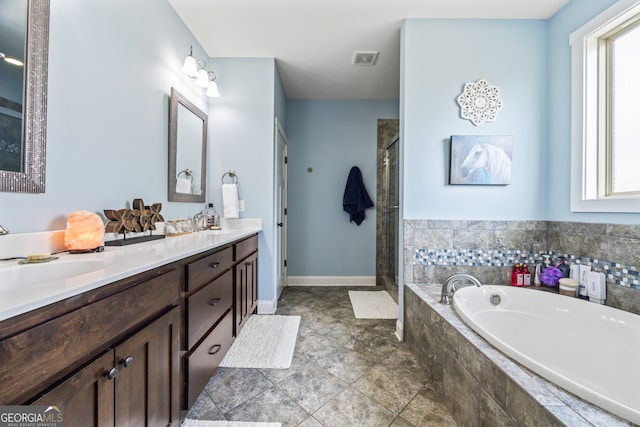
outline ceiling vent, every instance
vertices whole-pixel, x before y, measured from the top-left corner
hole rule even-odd
[[[379,52],[375,51],[356,51],[353,56],[352,65],[358,65],[371,66],[375,65]]]

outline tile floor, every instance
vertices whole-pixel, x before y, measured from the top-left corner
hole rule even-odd
[[[285,289],[279,302],[277,314],[302,316],[292,366],[288,369],[221,369],[210,380],[187,416],[194,419],[281,422],[283,427],[291,426],[312,427],[364,427],[387,426],[399,427],[442,426],[457,426],[437,394],[427,383],[424,373],[404,343],[399,342],[395,336],[395,320],[355,319],[348,295],[348,290],[380,290],[367,287],[290,287]]]

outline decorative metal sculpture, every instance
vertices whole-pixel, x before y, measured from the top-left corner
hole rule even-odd
[[[465,84],[463,92],[457,97],[457,101],[460,107],[462,118],[471,120],[473,124],[477,126],[486,122],[491,122],[495,121],[497,112],[500,111],[503,105],[500,96],[500,92],[498,87],[490,85],[485,79],[481,79],[474,83],[470,82]]]

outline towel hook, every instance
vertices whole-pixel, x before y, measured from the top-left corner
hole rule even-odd
[[[224,180],[227,175],[234,180],[233,184],[237,184],[238,182],[238,177],[235,171],[234,170],[230,170],[224,174],[223,175],[221,179],[222,184],[226,183],[224,181]]]
[[[188,179],[190,179],[191,182],[193,182],[193,178],[192,171],[190,168],[188,168],[184,170],[179,172],[177,176],[177,177],[181,177],[179,176],[184,173]]]

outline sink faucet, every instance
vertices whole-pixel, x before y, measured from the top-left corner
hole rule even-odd
[[[192,227],[194,232],[198,232],[202,227],[203,229],[202,224],[204,216],[204,213],[201,211],[195,214],[194,215],[192,221]]]
[[[7,228],[1,225],[0,226],[0,236],[9,234],[10,232]]]
[[[470,274],[458,273],[459,274],[454,274],[446,279],[442,287],[440,303],[450,305],[451,303],[451,298],[454,292],[459,288],[461,284],[467,284],[470,282],[478,287],[482,286],[481,282],[476,278]]]

